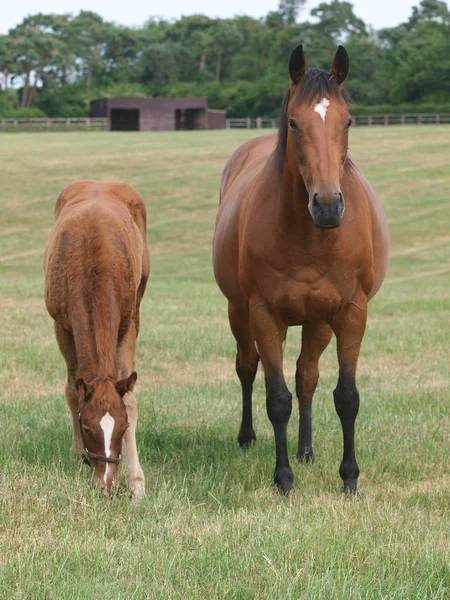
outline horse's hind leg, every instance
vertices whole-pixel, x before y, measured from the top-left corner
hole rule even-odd
[[[55,320],[54,328],[57,341],[59,347],[67,366],[67,380],[65,388],[65,392],[66,400],[71,412],[72,422],[72,452],[76,454],[81,454],[82,450],[82,446],[81,437],[79,429],[78,416],[78,395],[75,388],[75,382],[77,374],[77,361],[75,344],[72,333],[68,331],[59,323]]]
[[[248,304],[237,308],[229,302],[228,309],[229,321],[234,336],[237,342],[236,367],[236,372],[240,380],[242,389],[242,420],[240,430],[238,436],[238,442],[241,447],[246,447],[256,439],[252,421],[252,399],[253,383],[256,375],[259,358],[255,344],[255,340],[251,330],[248,308]]]
[[[299,426],[299,436],[297,457],[299,461],[313,462],[314,458],[312,443],[312,422],[311,413],[313,396],[319,379],[319,360],[321,355],[330,342],[332,335],[332,328],[328,325],[321,325],[309,324],[302,327],[302,346],[301,353],[297,362],[296,379],[296,392],[299,403],[299,411],[300,415]]]

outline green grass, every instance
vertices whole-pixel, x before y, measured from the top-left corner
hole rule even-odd
[[[341,429],[331,398],[337,375],[335,344],[325,351],[321,364],[321,378],[314,404],[314,438],[316,462],[311,468],[295,463],[298,412],[295,407],[289,428],[289,447],[295,478],[295,491],[289,499],[278,496],[271,484],[274,459],[273,431],[267,418],[262,374],[258,375],[255,390],[256,445],[244,454],[235,443],[240,419],[240,388],[234,372],[235,345],[227,323],[226,303],[213,280],[210,254],[221,169],[234,148],[255,133],[247,131],[148,134],[84,133],[1,135],[2,180],[0,199],[0,508],[0,599],[211,599],[433,599],[450,599],[450,445],[449,434],[450,244],[449,167],[450,127],[354,128],[351,149],[382,200],[390,222],[392,255],[386,282],[370,306],[369,321],[357,375],[362,404],[357,423],[357,454],[361,470],[359,499],[342,497],[338,468],[341,455]],[[153,272],[142,308],[142,328],[136,356],[139,406],[138,447],[147,482],[148,497],[139,504],[131,502],[123,484],[116,499],[108,501],[93,490],[88,470],[70,455],[70,421],[63,394],[65,371],[43,300],[42,256],[57,194],[68,181],[84,178],[123,179],[135,185],[146,199]],[[300,343],[299,328],[288,334],[285,365],[290,390]]]

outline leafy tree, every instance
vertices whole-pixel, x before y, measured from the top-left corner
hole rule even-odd
[[[10,37],[6,35],[0,35],[0,68],[3,79],[0,88],[6,90],[8,89],[9,80],[9,76],[14,64],[14,59],[12,50]]]
[[[112,36],[114,26],[104,21],[101,16],[91,11],[80,11],[79,15],[71,21],[69,34],[71,39],[76,39],[78,46],[78,58],[86,77],[86,84],[88,88],[92,85],[94,75],[100,77],[105,64],[105,54],[108,42]]]
[[[77,15],[37,13],[26,18],[5,36],[0,36],[0,115],[17,111],[42,110],[50,116],[67,116],[87,114],[89,99],[109,95],[207,95],[211,107],[228,109],[230,116],[277,116],[280,100],[288,84],[287,61],[292,48],[302,42],[312,65],[328,69],[338,43],[345,43],[351,62],[351,76],[345,84],[360,111],[392,110],[392,104],[410,111],[406,102],[432,110],[439,103],[450,103],[450,10],[443,0],[421,0],[402,25],[373,32],[354,14],[352,4],[344,0],[324,1],[311,11],[311,18],[298,18],[306,0],[280,0],[277,9],[258,19],[240,15],[230,19],[213,19],[203,15],[184,16],[174,22],[151,17],[142,27],[132,28],[106,22],[93,11],[81,11]]]

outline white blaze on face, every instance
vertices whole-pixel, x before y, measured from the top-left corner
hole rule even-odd
[[[114,429],[115,421],[113,417],[107,411],[100,421],[100,425],[103,431],[104,435],[105,456],[109,457],[111,453],[110,447],[111,443],[112,435]],[[109,463],[106,463],[104,478],[105,486],[107,483],[107,479],[109,467]]]
[[[314,111],[318,113],[321,117],[324,123],[328,107],[330,103],[330,101],[325,97],[323,97],[319,103],[315,104],[314,109]]]

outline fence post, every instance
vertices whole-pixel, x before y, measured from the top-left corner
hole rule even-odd
[[[422,124],[422,115],[420,114],[416,115],[418,116],[418,124]]]
[[[272,119],[271,124],[272,128],[276,128],[276,120],[274,119]]]
[[[226,129],[230,129],[230,119],[226,119]]]
[[[247,124],[246,126],[249,130],[251,127],[251,119],[249,116],[247,119]]]
[[[256,121],[256,125],[257,129],[261,129],[262,125],[262,119],[261,117],[257,117]]]
[[[401,125],[405,125],[405,116],[402,112],[401,117]]]
[[[372,117],[370,114],[368,117],[368,126],[371,126],[372,124]]]
[[[436,114],[436,125],[439,125],[440,123],[440,114],[438,114],[440,113]]]
[[[87,129],[90,130],[91,128],[91,122],[90,118],[87,118]]]

